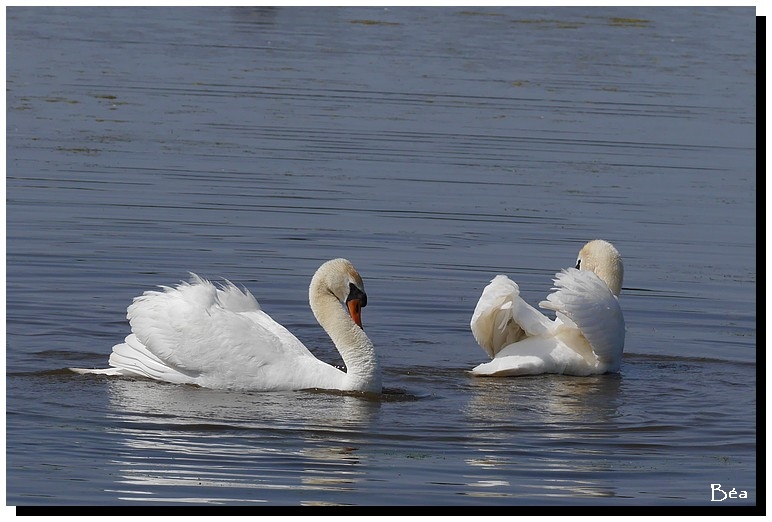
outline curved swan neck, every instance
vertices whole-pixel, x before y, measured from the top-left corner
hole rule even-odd
[[[596,274],[605,282],[614,295],[618,297],[621,292],[623,276],[623,267],[620,262],[619,264],[612,264],[604,266],[596,270]]]
[[[373,344],[365,333],[363,329],[356,325],[337,297],[327,288],[314,279],[309,290],[309,300],[311,308],[318,322],[325,330],[335,345],[342,357],[347,369],[344,389],[362,391],[381,392],[381,381],[379,363]]]

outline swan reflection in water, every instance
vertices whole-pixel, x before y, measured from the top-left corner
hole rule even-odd
[[[380,402],[364,395],[328,392],[229,392],[143,380],[115,379],[108,382],[115,430],[123,439],[115,454],[120,476],[115,486],[120,499],[144,502],[247,503],[266,502],[258,490],[269,490],[272,502],[281,497],[281,490],[286,490],[295,500],[299,490],[308,490],[310,499],[317,490],[348,488],[365,474],[360,465],[364,457],[350,436],[365,430],[380,407]]]
[[[502,379],[490,378],[474,379],[471,383],[471,395],[464,412],[472,425],[479,427],[470,434],[475,448],[480,454],[479,458],[467,459],[467,464],[475,470],[469,477],[479,479],[467,484],[473,488],[469,494],[475,496],[498,496],[536,499],[545,496],[551,498],[614,497],[614,488],[602,473],[609,471],[606,456],[613,449],[608,446],[611,441],[624,437],[615,422],[619,417],[621,376],[615,374],[584,377],[572,377],[557,375]]]

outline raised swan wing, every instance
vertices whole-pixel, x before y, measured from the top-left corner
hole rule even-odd
[[[162,291],[148,291],[135,299],[128,309],[127,316],[136,339],[155,357],[169,366],[186,374],[195,375],[200,371],[229,373],[242,371],[249,367],[265,366],[276,361],[286,361],[296,357],[314,357],[295,336],[260,309],[255,298],[247,291],[242,291],[230,283],[219,287],[193,274],[191,283],[183,283],[175,288],[162,287]]]
[[[609,371],[618,371],[624,345],[625,325],[621,308],[617,299],[606,284],[592,271],[567,268],[556,274],[554,292],[548,295],[547,299],[539,303],[540,307],[556,311],[559,319],[571,326],[575,325],[590,344],[598,359],[609,366]],[[569,319],[571,323],[566,322],[565,318]]]
[[[527,303],[520,297],[518,285],[505,275],[498,275],[485,287],[477,304],[471,319],[470,326],[475,339],[478,343],[488,354],[492,359],[504,347],[530,336],[542,335],[553,330],[555,326],[553,322],[542,313]]]

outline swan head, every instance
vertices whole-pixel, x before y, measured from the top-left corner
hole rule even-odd
[[[596,239],[585,244],[580,251],[577,259],[576,268],[580,270],[591,270],[603,280],[615,296],[619,296],[622,286],[624,269],[621,256],[615,247],[610,243],[604,240]]]
[[[311,300],[316,292],[331,293],[340,302],[346,306],[351,317],[358,326],[362,328],[361,310],[367,303],[367,296],[364,290],[364,284],[360,275],[351,262],[342,258],[330,260],[321,265],[314,275],[309,289]]]

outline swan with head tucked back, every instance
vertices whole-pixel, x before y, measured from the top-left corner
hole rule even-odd
[[[564,269],[556,275],[554,291],[539,303],[540,307],[555,311],[557,316],[553,321],[520,298],[518,285],[504,275],[498,275],[484,289],[471,319],[470,326],[475,339],[493,360],[474,367],[470,373],[480,376],[513,376],[551,373],[583,376],[619,371],[624,345],[625,325],[618,299],[622,287],[623,273],[622,259],[615,247],[604,240],[592,240],[580,250],[575,268]]]
[[[323,263],[313,276],[309,288],[309,303],[316,319],[332,340],[341,355],[347,370],[343,371],[316,358],[294,335],[264,312],[249,291],[239,289],[229,281],[218,287],[192,273],[190,283],[182,283],[175,288],[162,287],[162,291],[147,291],[129,306],[127,315],[133,332],[123,342],[114,346],[107,369],[71,369],[79,373],[146,377],[166,382],[192,384],[208,388],[264,391],[279,390],[323,389],[380,393],[382,389],[379,362],[372,343],[361,327],[361,308],[367,304],[362,278],[351,263],[344,259],[334,259]]]

